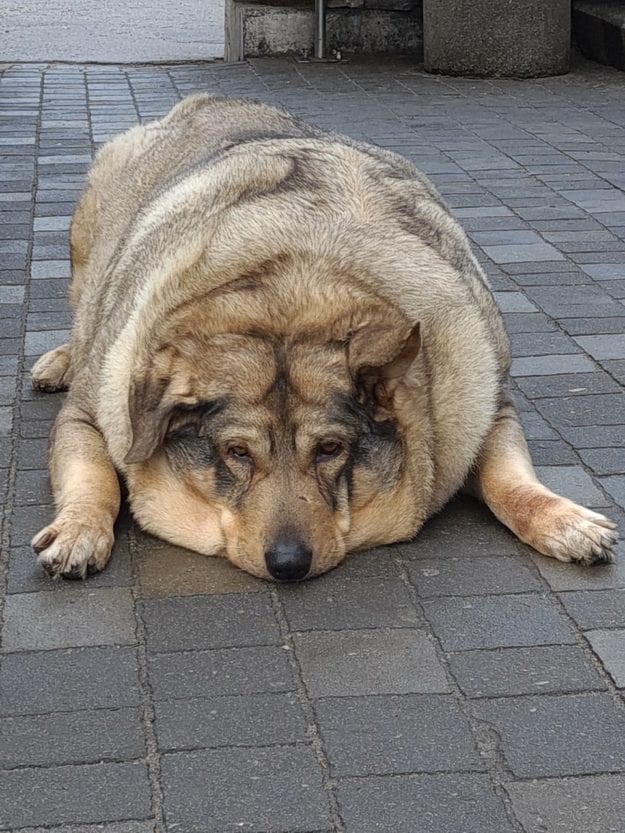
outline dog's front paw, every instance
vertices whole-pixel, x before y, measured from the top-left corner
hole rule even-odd
[[[51,350],[39,358],[31,370],[32,385],[34,389],[49,392],[63,391],[69,389],[71,373],[71,358],[69,345],[65,344]]]
[[[103,570],[109,560],[114,540],[112,525],[104,521],[90,520],[79,520],[74,517],[65,517],[61,514],[53,522],[38,533],[32,540],[32,548],[38,553],[40,565],[54,578],[63,577],[69,579],[84,579],[87,575]]]
[[[557,498],[545,508],[545,512],[534,519],[532,534],[531,545],[540,552],[564,562],[578,562],[586,565],[609,562],[613,560],[612,549],[618,537],[615,524],[602,515],[578,505],[564,498]]]

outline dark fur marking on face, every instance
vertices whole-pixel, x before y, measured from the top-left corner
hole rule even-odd
[[[391,490],[400,480],[403,462],[403,444],[394,421],[390,419],[376,420],[373,416],[370,404],[365,405],[352,396],[340,395],[335,398],[336,418],[338,422],[350,427],[355,433],[355,439],[343,473],[347,479],[350,495],[353,490],[355,471],[358,467],[365,468],[377,474],[383,491]]]
[[[191,468],[207,468],[214,465],[218,454],[214,445],[207,434],[207,429],[211,420],[223,411],[227,400],[223,398],[193,405],[178,405],[171,419],[165,441],[164,449],[170,464],[174,470],[182,472]]]

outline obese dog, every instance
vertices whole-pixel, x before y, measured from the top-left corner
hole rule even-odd
[[[428,180],[401,156],[305,125],[287,113],[258,103],[199,95],[180,102],[163,120],[133,128],[101,148],[92,167],[71,225],[73,327],[70,342],[42,356],[31,371],[36,389],[70,389],[54,428],[49,466],[58,515],[32,541],[43,567],[54,576],[75,577],[103,569],[109,559],[120,501],[118,471],[126,481],[133,514],[143,528],[172,542],[207,555],[221,555],[263,579],[298,580],[337,566],[348,551],[408,539],[463,486],[477,496],[523,541],[549,557],[588,564],[609,558],[615,534],[612,522],[551,492],[537,480],[506,384],[510,361],[508,340],[491,292],[463,233]]]

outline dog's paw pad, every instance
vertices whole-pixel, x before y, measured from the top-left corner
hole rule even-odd
[[[62,345],[46,353],[37,360],[31,371],[31,378],[33,389],[50,392],[67,390],[69,386],[70,366],[70,351],[68,345]]]
[[[101,571],[106,565],[109,559],[114,539],[112,528],[104,524],[90,523],[59,517],[50,525],[39,532],[32,540],[32,547],[38,554],[38,560],[45,571],[54,578],[63,577],[69,579],[83,579],[89,574]]]

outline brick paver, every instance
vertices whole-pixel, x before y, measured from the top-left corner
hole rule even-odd
[[[413,542],[353,556],[332,574],[303,586],[278,588],[256,580],[220,560],[198,557],[144,534],[123,514],[112,562],[105,572],[85,583],[53,583],[38,568],[27,543],[52,513],[45,458],[47,437],[62,397],[31,392],[27,373],[37,354],[65,338],[70,322],[67,300],[69,219],[91,157],[98,144],[134,123],[163,115],[181,96],[196,90],[253,97],[283,105],[316,123],[402,152],[430,175],[467,230],[493,285],[512,337],[514,393],[538,469],[547,483],[612,515],[624,529],[625,509],[625,106],[623,74],[584,63],[567,77],[521,82],[434,78],[400,61],[323,65],[263,60],[239,65],[118,66],[0,65],[0,475],[2,506],[3,627],[0,658],[0,831],[73,833],[460,833],[623,833],[625,829],[625,550],[620,546],[616,565],[585,570],[539,557],[517,542],[484,508],[466,498],[455,501]]]

